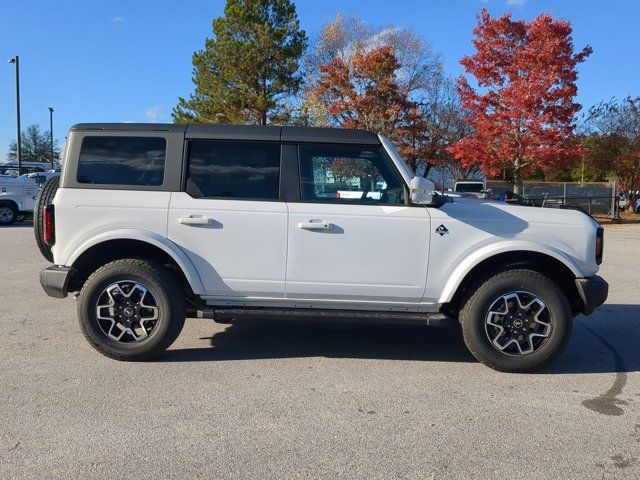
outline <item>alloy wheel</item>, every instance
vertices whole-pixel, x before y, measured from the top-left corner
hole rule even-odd
[[[485,318],[485,329],[486,335],[493,347],[505,354],[517,356],[530,354],[538,350],[545,344],[549,337],[552,329],[551,316],[548,308],[542,299],[531,292],[517,291],[505,294],[494,300]]]
[[[128,343],[142,341],[154,333],[159,317],[159,307],[156,298],[148,288],[138,282],[127,280],[123,280],[114,283],[105,288],[99,297],[96,306],[96,316],[98,324],[103,333],[113,340]]]

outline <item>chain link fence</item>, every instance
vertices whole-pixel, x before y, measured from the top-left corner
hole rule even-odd
[[[592,182],[588,183],[574,182],[546,182],[526,181],[521,186],[520,192],[526,204],[549,208],[564,208],[568,207],[579,208],[592,215],[614,218],[618,217],[618,205],[615,182]],[[493,195],[498,196],[504,192],[513,191],[513,184],[509,182],[488,180],[487,188]]]

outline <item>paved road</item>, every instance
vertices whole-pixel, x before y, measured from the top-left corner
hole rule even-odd
[[[85,342],[76,323],[74,299],[49,300],[38,286],[37,273],[46,263],[38,256],[30,227],[0,229],[0,366],[0,478],[136,478],[292,479],[296,478],[429,479],[542,478],[609,479],[640,478],[640,226],[607,228],[604,275],[612,285],[609,302],[590,318],[578,318],[568,350],[549,372],[532,375],[511,375],[494,372],[474,361],[451,330],[413,326],[373,326],[254,321],[228,326],[192,319],[163,361],[148,363],[117,363],[96,353]]]

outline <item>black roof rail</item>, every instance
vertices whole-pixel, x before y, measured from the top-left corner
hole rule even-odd
[[[185,133],[186,138],[199,139],[215,139],[292,142],[299,143],[326,143],[376,145],[380,144],[378,136],[372,132],[361,130],[333,128],[262,126],[217,124],[170,124],[148,123],[80,123],[71,127],[71,131],[161,131]]]

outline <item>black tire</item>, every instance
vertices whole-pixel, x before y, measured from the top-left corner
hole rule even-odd
[[[19,215],[19,211],[13,202],[7,202],[0,203],[0,226],[7,226],[12,224],[16,222]]]
[[[570,337],[573,318],[568,300],[560,287],[547,277],[538,272],[525,269],[515,269],[501,272],[485,281],[469,294],[463,304],[459,317],[462,327],[465,344],[474,357],[491,368],[502,372],[521,373],[534,372],[544,368],[556,359],[564,349]],[[537,338],[533,341],[542,342],[531,353],[521,354],[516,353],[511,355],[495,347],[490,339],[485,322],[489,314],[490,309],[501,296],[514,292],[529,292],[539,298],[546,306],[551,327],[546,339]],[[525,334],[521,338],[529,337],[529,347],[532,338]]]
[[[186,310],[184,291],[173,272],[156,263],[135,259],[122,259],[106,264],[95,271],[84,284],[78,298],[78,318],[83,334],[92,346],[107,357],[124,361],[138,361],[147,360],[157,357],[173,343],[179,335],[184,325]],[[148,289],[155,298],[158,309],[158,319],[147,337],[141,340],[125,342],[115,340],[108,336],[100,325],[96,308],[106,288],[119,281],[127,281],[136,282]]]
[[[36,199],[34,208],[33,219],[34,232],[37,245],[44,258],[53,263],[53,255],[50,247],[44,241],[43,214],[43,207],[51,203],[59,186],[59,176],[56,176],[49,179],[42,187]]]

